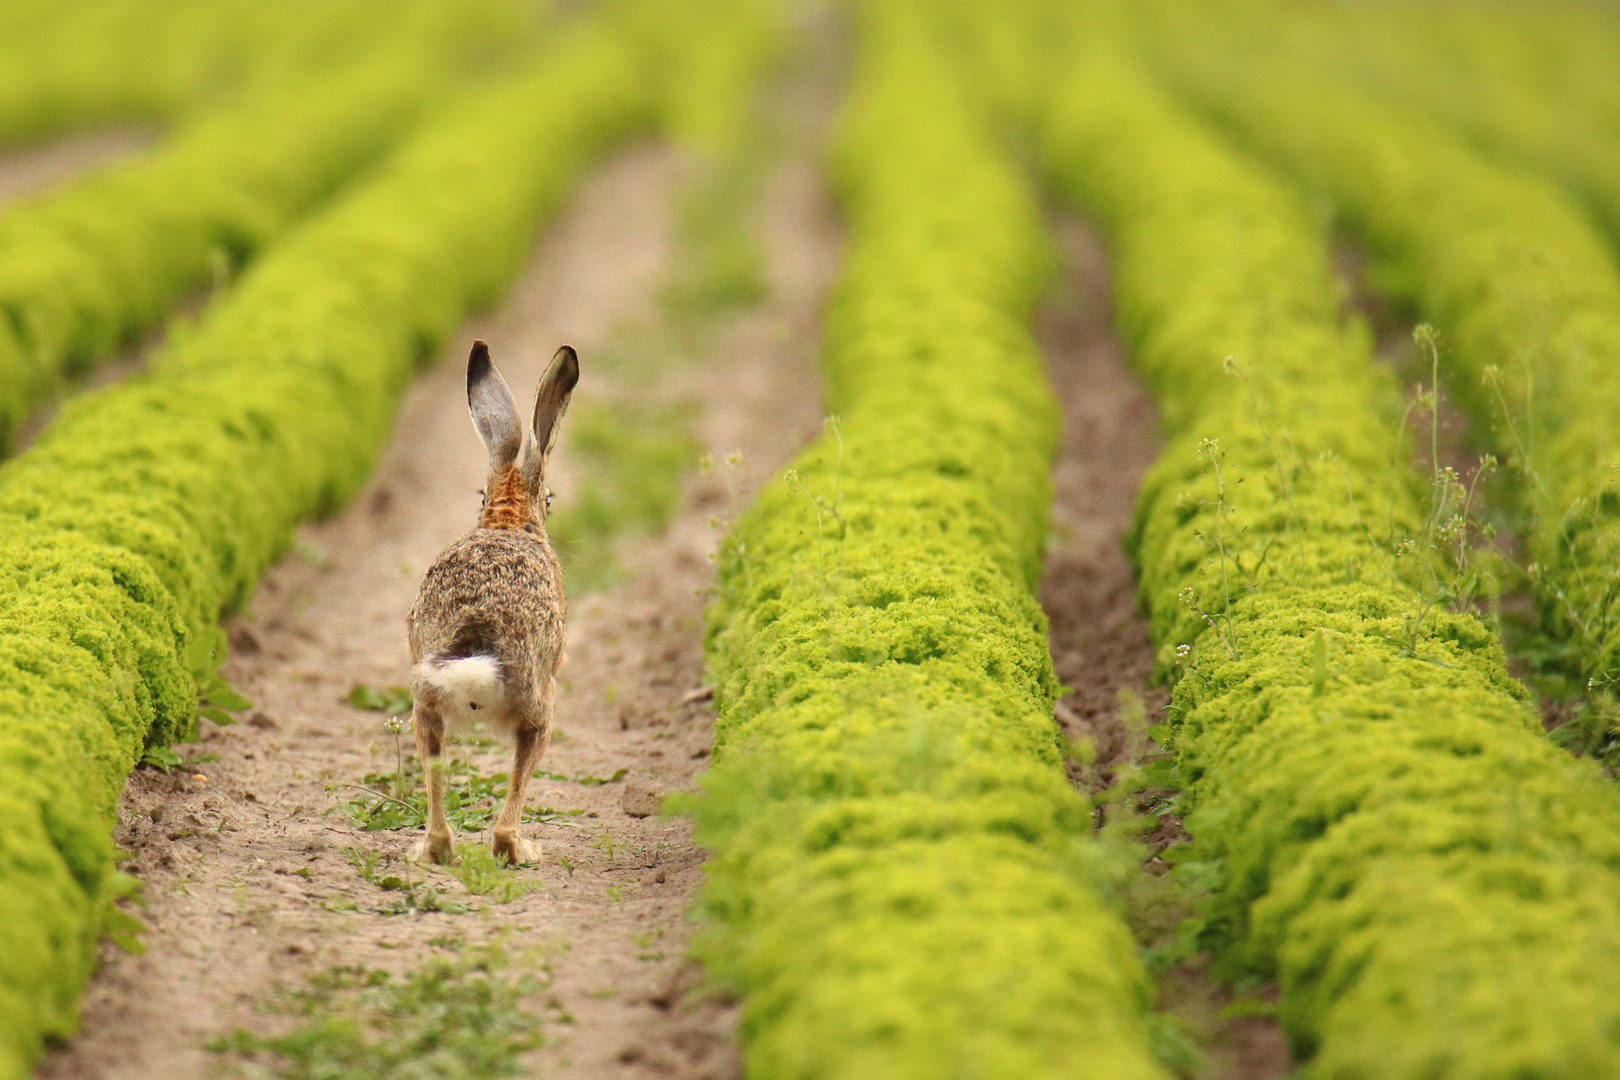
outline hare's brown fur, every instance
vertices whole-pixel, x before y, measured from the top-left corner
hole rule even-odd
[[[490,470],[478,526],[446,549],[427,572],[406,623],[412,660],[415,734],[428,785],[428,829],[417,854],[440,863],[452,858],[452,835],[443,809],[443,741],[447,724],[482,719],[514,742],[515,758],[507,797],[494,825],[493,851],[513,862],[533,861],[535,851],[520,837],[525,788],[550,739],[556,672],[564,660],[566,605],[560,566],[545,531],[544,462],[577,375],[577,358],[564,346],[542,382],[533,429],[525,438],[504,382],[494,370],[480,341],[469,363],[469,400],[476,425],[490,450]]]
[[[541,694],[540,680],[558,668],[564,649],[566,604],[558,561],[545,536],[543,525],[535,522],[533,532],[515,526],[478,527],[444,551],[425,576],[421,592],[407,620],[413,662],[432,656],[451,658],[479,655],[495,656],[500,662],[507,702],[505,715],[495,708],[487,720],[511,733],[535,718],[526,706]]]
[[[486,491],[485,504],[478,523],[481,529],[522,529],[533,532],[541,524],[541,517],[537,512],[536,503],[526,478],[518,467],[512,466],[492,481]]]

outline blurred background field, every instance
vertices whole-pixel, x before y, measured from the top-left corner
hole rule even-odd
[[[275,1076],[881,1077],[1567,1080],[1620,1070],[1620,141],[1620,7],[1599,0],[91,0],[0,3],[0,863],[0,1078]],[[562,435],[549,526],[576,609],[562,723],[531,818],[548,858],[514,870],[469,853],[453,872],[412,867],[402,851],[419,818],[400,623],[426,562],[469,523],[480,475],[457,379],[469,337],[486,335],[519,396],[564,336],[580,345],[587,375]],[[494,740],[476,731],[457,747],[457,811],[471,841],[507,782]]]

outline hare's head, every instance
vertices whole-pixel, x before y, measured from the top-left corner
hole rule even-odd
[[[559,425],[579,376],[577,354],[566,344],[557,351],[539,384],[531,426],[525,431],[509,388],[491,361],[486,343],[475,341],[469,358],[467,380],[469,408],[474,424],[488,451],[489,464],[479,528],[535,529],[544,521],[550,496],[545,484],[545,465],[556,439]]]

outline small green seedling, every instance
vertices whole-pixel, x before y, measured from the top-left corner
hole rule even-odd
[[[360,791],[360,797],[338,803],[333,809],[347,816],[351,827],[373,831],[419,828],[425,823],[426,803],[419,762],[415,757],[399,755],[396,771],[364,775],[359,784],[339,784],[332,787]],[[489,827],[500,802],[505,799],[509,773],[482,774],[474,763],[454,758],[447,760],[444,803],[447,819],[458,832],[478,831]],[[525,812],[525,820],[549,824],[574,826],[584,810],[559,810],[547,807]],[[537,769],[533,777],[593,786],[616,782],[628,774],[622,767],[609,777],[583,776],[570,777]]]
[[[628,768],[619,768],[611,776],[605,777],[582,775],[571,777],[561,774],[538,770],[534,774],[536,779],[550,779],[555,781],[579,784],[585,786],[598,786],[622,780],[628,773]]]
[[[229,726],[237,723],[231,713],[252,709],[252,703],[235,689],[219,672],[227,653],[226,637],[221,633],[204,642],[200,640],[191,650],[191,658],[195,666],[193,670],[203,670],[209,673],[197,677],[198,714],[221,726]]]
[[[509,903],[542,886],[540,880],[519,878],[510,873],[504,858],[498,860],[485,846],[474,844],[457,844],[456,849],[459,860],[447,869],[470,893],[489,897],[497,904]]]
[[[245,711],[252,707],[251,701],[242,695],[217,672],[198,681],[199,705],[199,714],[221,726],[233,725],[237,721],[229,713]]]
[[[414,706],[409,688],[397,686],[382,688],[356,683],[351,689],[344,700],[352,707],[363,710],[382,712],[388,715],[398,715],[410,712]]]
[[[519,1075],[521,1055],[542,1045],[541,1018],[523,1009],[522,1000],[545,989],[548,973],[508,975],[509,962],[498,947],[462,948],[454,957],[437,957],[401,976],[360,965],[335,966],[296,988],[279,987],[266,1010],[297,1019],[292,1029],[271,1038],[240,1028],[205,1045],[236,1075],[304,1080],[350,1079],[407,1080],[428,1077],[480,1080]]]
[[[151,746],[144,750],[139,763],[141,767],[153,768],[168,773],[174,768],[182,764],[183,760],[172,748],[165,746]]]
[[[468,906],[445,898],[425,882],[415,882],[411,863],[405,862],[407,878],[384,872],[394,859],[382,853],[354,848],[344,848],[343,852],[364,881],[383,891],[401,893],[400,897],[372,910],[378,914],[393,915],[414,912],[440,912],[448,914],[463,914],[471,910]]]

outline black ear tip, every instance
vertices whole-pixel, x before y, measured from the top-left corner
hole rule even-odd
[[[470,382],[481,378],[492,368],[488,345],[483,340],[475,340],[470,351],[468,363],[468,377]]]
[[[579,365],[577,352],[572,346],[564,344],[557,351],[553,361],[559,366],[559,373],[562,378],[565,389],[571,391],[577,383],[579,376]]]

